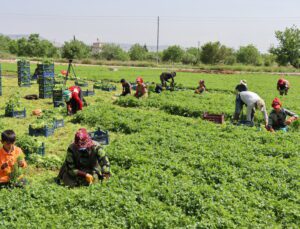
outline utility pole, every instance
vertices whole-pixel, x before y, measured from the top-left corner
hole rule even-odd
[[[160,20],[158,15],[157,22],[157,51],[156,49],[157,55],[157,66],[159,62],[159,53],[158,55],[159,49],[159,24]]]
[[[196,60],[200,62],[200,41],[198,41],[198,60]]]

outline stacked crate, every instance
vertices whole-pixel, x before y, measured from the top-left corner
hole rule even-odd
[[[61,88],[59,89],[53,89],[53,101],[54,107],[57,107],[64,106],[63,93],[63,89]]]
[[[30,62],[25,60],[20,60],[17,62],[18,74],[18,83],[19,87],[30,87],[31,85],[30,65]]]
[[[1,63],[0,66],[0,96],[2,96],[2,74]]]
[[[54,64],[39,64],[37,65],[38,69],[38,75],[39,93],[39,98],[45,99],[46,98],[52,98],[52,92],[54,85]]]

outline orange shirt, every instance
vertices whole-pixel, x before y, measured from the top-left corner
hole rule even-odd
[[[3,147],[0,150],[0,183],[6,183],[10,181],[10,175],[13,169],[14,164],[17,163],[17,160],[19,156],[25,157],[22,151],[19,147],[15,146],[12,152],[8,153],[5,151]],[[7,165],[9,166],[4,169],[1,169],[1,166],[5,163],[9,164]],[[25,160],[23,158],[23,166],[20,167],[26,167],[27,165]]]

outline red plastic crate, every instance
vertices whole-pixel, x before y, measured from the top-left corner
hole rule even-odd
[[[206,120],[214,122],[219,124],[223,124],[225,120],[224,114],[219,114],[221,115],[215,114],[210,114],[206,112],[203,115],[203,119]]]

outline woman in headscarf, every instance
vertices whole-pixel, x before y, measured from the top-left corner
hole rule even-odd
[[[96,142],[92,140],[85,128],[80,128],[75,135],[74,142],[68,147],[67,154],[65,161],[59,173],[57,181],[67,186],[72,187],[80,186],[82,185],[87,186],[100,180],[104,179],[108,179],[110,176],[110,164],[108,158],[103,150],[100,145]]]

